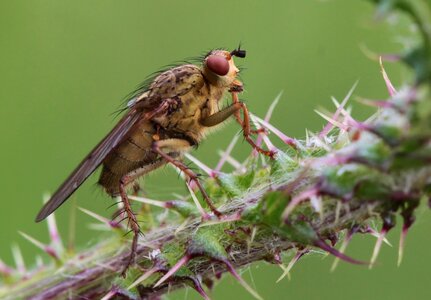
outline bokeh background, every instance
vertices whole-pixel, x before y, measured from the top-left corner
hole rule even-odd
[[[36,1],[0,1],[0,184],[1,188],[0,225],[0,258],[12,265],[11,245],[15,243],[21,248],[27,265],[33,265],[38,250],[20,237],[16,231],[21,230],[43,241],[47,241],[46,224],[36,224],[33,220],[42,202],[43,193],[53,191],[96,143],[109,131],[117,120],[110,114],[118,108],[124,96],[148,75],[164,65],[196,55],[216,47],[235,48],[240,41],[247,52],[247,58],[237,62],[245,68],[241,76],[246,88],[242,96],[253,113],[262,116],[275,96],[282,90],[283,95],[273,117],[273,124],[296,138],[305,137],[305,128],[316,131],[322,128],[324,121],[312,111],[320,107],[333,108],[329,96],[341,99],[358,79],[359,83],[354,95],[378,99],[386,99],[387,93],[376,61],[370,60],[361,48],[366,47],[380,53],[400,52],[414,35],[407,19],[391,18],[385,22],[376,22],[373,7],[366,1],[333,0],[231,1],[148,1],[80,0],[70,1],[40,0]],[[378,265],[373,270],[341,263],[335,273],[328,272],[333,259],[316,254],[307,256],[294,268],[291,281],[275,282],[282,271],[277,267],[262,263],[253,265],[243,271],[243,276],[267,299],[388,299],[425,298],[431,296],[428,284],[431,265],[429,230],[431,223],[430,212],[424,207],[418,211],[418,220],[407,240],[406,254],[401,268],[396,267],[398,229],[388,236],[394,248],[383,246]],[[149,197],[168,200],[175,193],[185,193],[184,186],[171,169],[165,168],[145,178],[144,185]],[[107,207],[113,202],[94,185],[98,177],[93,175],[73,197],[78,205],[108,216],[113,212]],[[233,122],[210,137],[193,154],[212,167],[218,161],[217,150],[225,147],[240,128]],[[227,274],[216,287],[213,293],[213,299],[251,299],[250,295]],[[94,242],[102,235],[86,227],[92,221],[78,212],[75,243],[79,248]],[[358,259],[369,259],[375,239],[369,237],[356,237],[347,253]],[[400,65],[386,63],[386,69],[397,88],[412,77],[409,71]],[[58,223],[67,241],[69,211],[72,206],[69,200],[57,213]],[[200,299],[193,290],[186,290],[167,295],[168,299]],[[373,112],[352,100],[354,115],[363,120]],[[251,149],[242,142],[234,151],[236,157],[244,157]]]

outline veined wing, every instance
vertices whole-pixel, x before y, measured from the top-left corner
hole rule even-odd
[[[44,206],[36,217],[36,222],[42,221],[67,200],[70,196],[95,170],[103,161],[106,157],[124,138],[136,123],[142,116],[143,111],[147,112],[157,108],[165,99],[177,97],[185,94],[195,88],[199,88],[203,86],[204,82],[203,76],[199,68],[193,65],[183,65],[164,72],[155,78],[148,90],[130,101],[128,105],[129,111],[110,132],[87,156],[58,189],[51,198]]]
[[[85,158],[63,183],[39,212],[36,218],[36,222],[40,222],[48,216],[67,200],[74,191],[89,177],[102,162],[105,158],[127,135],[140,118],[143,111],[135,108],[129,111],[109,133]]]

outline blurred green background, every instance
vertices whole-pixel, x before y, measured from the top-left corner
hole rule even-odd
[[[296,138],[304,137],[306,128],[316,131],[325,123],[312,111],[319,107],[333,108],[329,96],[341,99],[358,79],[355,95],[383,100],[387,95],[377,62],[369,59],[360,49],[360,44],[381,53],[401,51],[410,40],[406,36],[412,30],[407,20],[390,18],[388,22],[374,22],[374,8],[366,1],[319,1],[315,0],[253,1],[146,1],[82,0],[68,1],[40,0],[36,1],[0,1],[0,107],[1,165],[0,256],[8,264],[14,264],[9,246],[16,242],[22,249],[26,264],[32,265],[38,250],[20,237],[16,231],[21,230],[43,241],[47,241],[46,224],[35,224],[33,220],[42,202],[42,193],[54,190],[87,153],[116,123],[111,113],[117,109],[123,97],[149,74],[165,65],[216,47],[235,48],[240,41],[247,52],[247,58],[237,62],[247,69],[241,74],[246,88],[242,96],[253,113],[262,116],[273,99],[281,91],[285,91],[273,117],[273,124]],[[334,274],[328,271],[333,259],[316,254],[307,256],[294,268],[292,280],[274,283],[282,271],[277,267],[261,263],[244,270],[243,274],[265,299],[398,299],[430,297],[431,292],[427,287],[431,265],[429,230],[431,223],[430,212],[423,207],[408,239],[405,258],[400,268],[396,267],[397,248],[384,246],[379,259],[380,264],[372,270],[342,263]],[[146,178],[144,187],[150,198],[169,199],[173,192],[185,193],[184,186],[171,169],[166,168]],[[233,122],[209,137],[194,154],[212,167],[218,161],[217,150],[225,147],[240,128]],[[93,176],[73,197],[79,205],[107,216],[113,212],[107,208],[113,202],[94,185],[98,176]],[[251,299],[250,295],[227,274],[213,292],[213,299]],[[81,247],[98,239],[101,234],[86,227],[92,221],[78,212],[76,244]],[[369,237],[356,237],[347,253],[359,259],[369,259],[375,239]],[[400,65],[386,63],[386,69],[397,88],[411,78],[409,71]],[[58,222],[67,240],[69,210],[72,206],[69,200],[57,213]],[[200,299],[191,289],[171,294],[168,299]],[[373,112],[352,101],[355,116],[364,119]],[[234,151],[236,157],[244,157],[251,149],[242,142]],[[389,239],[396,246],[399,230],[390,234]]]

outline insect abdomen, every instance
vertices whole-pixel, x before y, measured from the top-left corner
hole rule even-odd
[[[151,169],[155,169],[162,164],[153,165],[157,162],[157,155],[151,151],[151,146],[153,139],[154,130],[150,123],[144,123],[137,128],[129,137],[120,144],[107,156],[103,162],[103,168],[98,182],[106,191],[109,195],[114,196],[119,194],[119,185],[121,180],[124,176],[137,169],[147,166]]]

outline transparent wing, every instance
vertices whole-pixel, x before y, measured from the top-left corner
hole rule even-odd
[[[85,158],[63,183],[39,212],[36,218],[36,222],[42,221],[53,212],[68,199],[73,192],[89,177],[102,162],[105,158],[127,135],[140,118],[142,114],[142,111],[137,109],[132,109],[127,113],[111,131]]]
[[[58,189],[51,198],[44,206],[36,217],[36,222],[43,220],[67,200],[70,196],[95,170],[103,161],[106,157],[124,138],[141,117],[144,111],[148,111],[155,110],[165,99],[177,97],[184,95],[193,89],[202,87],[204,83],[203,75],[198,67],[193,65],[182,65],[163,72],[154,79],[147,91],[129,101],[127,109],[131,109],[111,131],[87,156]]]

